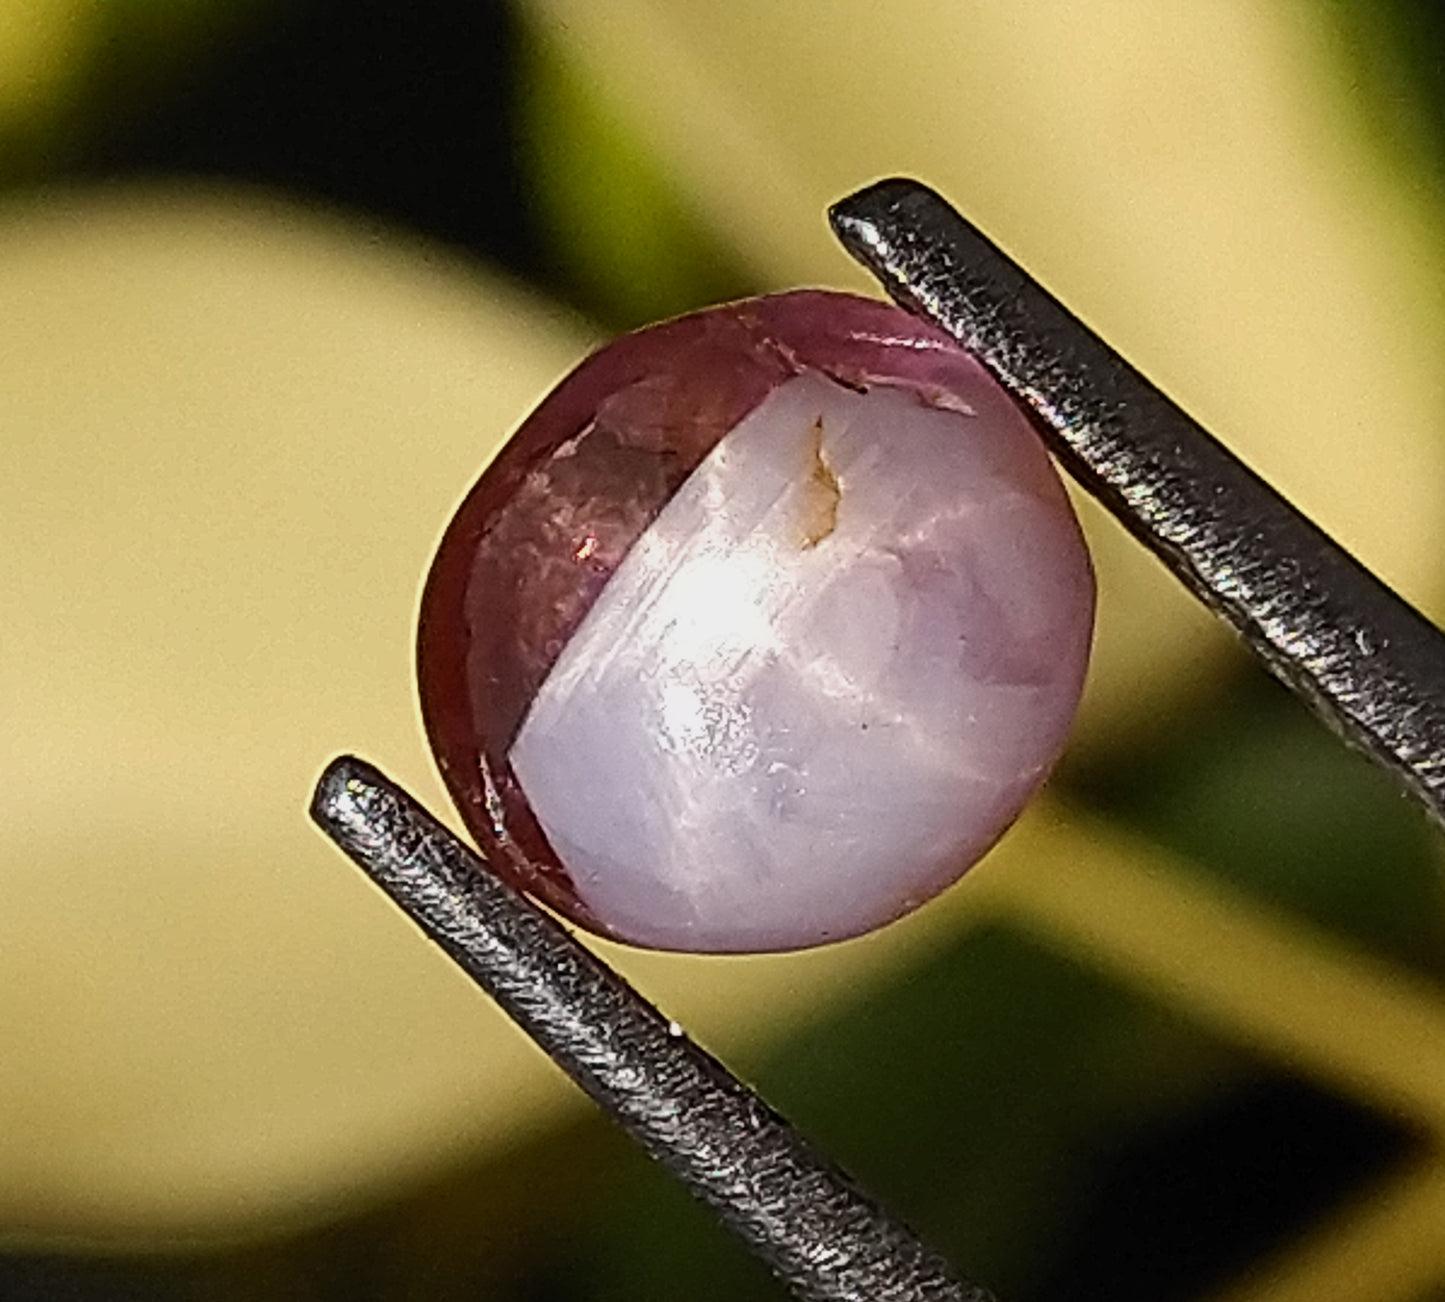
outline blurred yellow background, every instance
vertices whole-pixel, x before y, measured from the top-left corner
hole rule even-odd
[[[64,1277],[68,1253],[195,1262],[238,1244],[297,1241],[474,1172],[473,1188],[511,1188],[524,1155],[593,1124],[586,1103],[305,822],[310,784],[332,753],[358,751],[449,816],[420,735],[410,675],[417,587],[450,509],[535,399],[608,330],[733,292],[815,284],[870,289],[826,233],[826,204],[888,173],[923,177],[1257,469],[1411,599],[1438,616],[1445,593],[1445,221],[1424,110],[1411,118],[1399,33],[1341,3],[864,3],[537,0],[454,20],[448,7],[9,0],[0,15],[0,690],[0,1232],[26,1288]],[[1285,1073],[1410,1137],[1398,1160],[1326,1197],[1306,1223],[1171,1275],[1171,1296],[1413,1302],[1445,1288],[1445,910],[1438,840],[1349,761],[1314,757],[1334,743],[1284,722],[1225,635],[1100,510],[1081,502],[1102,585],[1095,666],[1073,753],[1054,788],[987,862],[941,902],[876,936],[806,955],[708,961],[600,948],[651,997],[729,1061],[766,1073],[808,1035],[1004,927],[1119,1002],[1126,1040],[1138,999],[1211,1049],[1146,1064],[1136,1097],[1121,1085],[1116,1120],[1079,1144],[1101,1168],[1135,1139],[1123,1120],[1187,1110],[1252,1071]],[[1077,1297],[1038,1260],[1103,1186],[1076,1152],[1024,1194],[991,1274],[1003,1297]],[[1333,802],[1359,842],[1287,882],[1267,833],[1313,817]],[[505,118],[495,153],[448,154],[426,124],[486,140],[488,104]],[[361,1296],[451,1297],[422,1273]],[[305,1266],[260,1296],[328,1296]],[[1225,870],[1175,828],[1203,811]],[[655,1295],[625,1271],[611,1294],[573,1279],[566,1297]],[[1043,1110],[1070,1108],[1068,1059],[1039,1059],[1059,1090]],[[976,1050],[1007,1055],[1008,1018]],[[1186,744],[1207,733],[1219,754],[1205,763]],[[475,229],[448,220],[479,194]],[[346,55],[348,24],[375,44]],[[317,98],[286,106],[310,74]]]

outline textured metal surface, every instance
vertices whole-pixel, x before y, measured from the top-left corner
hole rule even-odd
[[[480,859],[401,790],[358,759],[342,758],[331,763],[316,789],[312,817],[432,939],[438,943],[575,1081],[761,1257],[797,1297],[814,1302],[988,1302],[990,1295],[963,1282],[907,1229],[892,1220],[721,1064],[698,1047],[553,920],[491,873]]]
[[[1030,409],[1041,432],[1064,465],[1204,602],[1233,624],[1268,666],[1345,738],[1385,765],[1445,823],[1445,636],[1289,504],[1033,281],[933,191],[911,180],[884,181],[839,202],[830,214],[835,234],[901,305],[943,327],[979,358],[1010,392]]]

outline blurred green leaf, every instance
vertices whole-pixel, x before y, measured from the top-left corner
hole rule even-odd
[[[739,298],[756,291],[728,251],[714,239],[638,142],[608,111],[597,88],[535,30],[524,43],[520,72],[519,145],[533,209],[561,279],[575,286],[592,315],[613,329],[629,329],[716,302]]]
[[[1166,731],[1086,770],[1067,773],[1068,784],[1099,811],[1132,825],[1212,876],[1318,924],[1351,943],[1436,977],[1445,976],[1445,885],[1438,836],[1415,804],[1374,763],[1346,748],[1281,687],[1258,671],[1250,671],[1229,690],[1197,703],[1190,714],[1169,719]]]

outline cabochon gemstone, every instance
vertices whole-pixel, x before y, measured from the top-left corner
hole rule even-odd
[[[657,948],[726,952],[801,948],[860,934],[900,916],[949,885],[992,845],[1049,771],[1078,704],[1091,634],[1094,588],[1088,557],[1062,486],[1024,417],[976,362],[945,336],[887,304],[805,290],[718,308],[627,336],[585,361],[528,419],[462,505],[440,545],[423,601],[418,655],[423,712],[442,772],[465,820],[498,871],[584,925],[622,940]]]

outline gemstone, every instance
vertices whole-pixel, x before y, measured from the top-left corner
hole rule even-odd
[[[426,581],[418,632],[422,712],[439,767],[463,818],[498,873],[587,928],[635,945],[706,953],[799,949],[864,933],[903,915],[951,884],[989,849],[1044,779],[1062,747],[1081,692],[1094,614],[1092,567],[1064,489],[1027,419],[976,361],[945,335],[891,305],[828,291],[796,291],[712,309],[624,336],[582,362],[525,421],[457,510]]]

